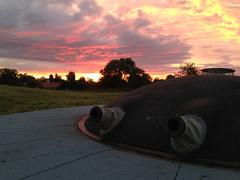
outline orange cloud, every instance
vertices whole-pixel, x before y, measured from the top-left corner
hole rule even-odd
[[[23,3],[18,6],[13,6],[15,0],[10,3],[5,1],[0,8],[0,62],[2,66],[14,67],[22,71],[32,72],[66,72],[72,70],[82,73],[97,73],[109,60],[124,57],[132,57],[140,67],[155,75],[170,73],[179,69],[173,64],[180,64],[187,61],[193,61],[202,66],[223,66],[232,67],[238,69],[240,66],[240,8],[238,0],[183,0],[179,1],[167,0],[153,0],[131,1],[123,0],[119,1],[107,0],[77,0],[40,2],[23,0]],[[25,3],[30,7],[26,9]]]

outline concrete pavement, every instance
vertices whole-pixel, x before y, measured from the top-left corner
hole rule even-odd
[[[229,179],[234,180],[240,179],[240,171],[236,171],[218,168],[198,166],[163,160],[157,158],[145,156],[139,154],[117,150],[88,138],[79,131],[73,127],[73,123],[88,113],[91,106],[78,107],[59,109],[47,110],[9,115],[4,116],[0,116],[0,180],[31,179],[41,179],[45,180],[62,179],[81,179],[85,180],[92,179],[101,179],[105,180],[110,179],[130,179],[144,179],[148,180],[152,179],[173,180],[192,180],[199,179],[206,180],[210,179],[223,180]]]

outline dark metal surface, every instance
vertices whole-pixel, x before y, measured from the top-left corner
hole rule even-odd
[[[177,158],[189,160],[203,160],[215,164],[227,165],[240,167],[240,121],[239,114],[240,92],[240,77],[226,76],[194,76],[192,77],[182,78],[159,82],[136,90],[117,100],[107,105],[107,107],[120,107],[126,113],[122,121],[115,130],[103,137],[103,140],[115,143],[120,143],[129,145],[138,148],[142,148],[151,151],[159,152],[159,154],[169,154]],[[205,140],[198,150],[188,153],[178,153],[173,150],[170,144],[170,137],[166,130],[166,124],[173,116],[183,116],[188,114],[192,114],[201,117],[205,122],[207,126],[207,135]]]
[[[207,69],[203,69],[200,71],[207,73],[233,73],[236,71],[234,69],[224,68],[205,68]]]

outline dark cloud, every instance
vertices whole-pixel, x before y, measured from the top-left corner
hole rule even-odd
[[[142,28],[150,25],[151,21],[144,17],[144,14],[140,13],[138,17],[129,24],[116,17],[109,15],[101,17],[101,12],[102,8],[93,0],[23,0],[13,0],[4,2],[0,0],[0,57],[11,58],[20,58],[31,61],[51,62],[52,63],[59,62],[68,64],[83,62],[100,62],[122,57],[133,57],[136,62],[144,68],[159,65],[164,66],[180,62],[190,57],[189,51],[191,47],[181,41],[175,36],[164,36],[152,37],[142,33]],[[74,13],[67,10],[73,8],[73,2],[76,10]]]
[[[118,44],[122,46],[118,51],[120,53],[129,53],[134,52],[133,54],[138,60],[138,62],[144,65],[152,64],[159,65],[170,64],[179,62],[190,57],[189,51],[191,47],[188,45],[180,41],[177,37],[173,36],[160,36],[156,38],[152,38],[146,35],[140,33],[134,30],[129,29],[125,23],[116,18],[112,16],[105,17],[109,24],[107,26],[113,26],[115,31],[117,35],[117,40]]]
[[[140,65],[147,66],[151,64],[159,65],[163,65],[175,63],[178,63],[190,57],[189,51],[191,47],[188,45],[182,42],[175,36],[160,36],[156,38],[152,38],[139,32],[135,28],[135,22],[133,22],[133,28],[129,25],[120,20],[120,19],[110,15],[104,16],[104,20],[105,20],[97,30],[97,31],[93,33],[86,31],[80,34],[84,37],[84,39],[67,45],[76,48],[77,46],[80,50],[80,54],[85,54],[85,57],[81,59],[84,61],[95,59],[96,60],[117,58],[126,56],[130,56],[134,58]],[[84,47],[89,47],[86,51]]]
[[[99,14],[101,12],[102,8],[99,6],[97,4],[95,0],[84,0],[79,4],[80,14],[82,14],[84,16],[95,16]]]
[[[77,21],[81,21],[84,17],[89,16],[94,16],[98,15],[101,11],[101,7],[97,5],[97,3],[93,0],[33,0],[15,0],[5,1],[1,0],[0,5],[0,28],[9,28],[26,29],[31,28],[34,26],[62,26],[62,25]],[[76,9],[72,8],[74,3],[75,8]]]
[[[190,57],[190,55],[188,52],[190,48],[191,47],[179,41],[176,37],[172,36],[164,36],[156,38],[152,38],[147,36],[135,33],[130,31],[125,31],[127,32],[122,32],[119,36],[119,43],[123,45],[124,47],[120,49],[120,52],[127,52],[125,51],[133,52],[137,52],[139,53],[138,58],[141,63],[146,65],[150,62],[156,64],[170,64],[179,62]]]
[[[0,36],[0,57],[11,58],[18,58],[31,59],[35,59],[47,61],[51,60],[52,61],[57,61],[56,56],[57,52],[58,54],[58,49],[51,50],[50,48],[48,49],[43,49],[35,47],[36,44],[44,42],[41,40],[37,40],[30,37],[18,37],[17,35],[6,33],[5,34]],[[59,43],[59,41],[53,42],[55,41],[49,43],[55,43],[55,44]]]
[[[151,24],[151,22],[147,17],[145,13],[143,11],[139,10],[138,12],[138,16],[134,21],[133,23],[134,27],[134,28],[138,29],[146,27]]]
[[[151,23],[148,19],[138,18],[134,21],[134,27],[137,29],[144,27],[145,27],[151,24]]]
[[[67,50],[66,42],[63,39],[71,34],[75,24],[77,23],[84,24],[84,18],[93,16],[94,17],[101,13],[101,7],[97,5],[96,1],[92,0],[34,0],[30,1],[26,0],[11,0],[9,1],[0,1],[0,57],[21,58],[32,59],[57,61],[59,52]],[[77,10],[71,14],[71,10],[73,3]],[[87,43],[95,43],[91,41]],[[47,32],[45,33],[41,34],[41,32]]]

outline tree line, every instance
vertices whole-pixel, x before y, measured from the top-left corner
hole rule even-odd
[[[33,76],[29,75],[25,73],[18,73],[18,71],[14,69],[10,69],[4,68],[0,69],[0,84],[20,86],[33,87],[40,87],[44,83],[59,83],[58,89],[80,90],[83,89],[104,88],[133,89],[138,88],[164,79],[157,79],[159,78],[152,79],[151,76],[142,69],[136,66],[135,62],[130,58],[121,58],[109,61],[104,68],[100,70],[101,77],[98,82],[95,82],[91,79],[87,79],[84,77],[77,79],[76,78],[75,72],[69,72],[66,76],[66,80],[57,74],[54,75],[50,74],[48,78],[44,77],[37,79]],[[180,69],[178,73],[168,75],[165,80],[167,80],[184,76],[196,75],[200,73],[194,63],[187,63],[180,66]]]

